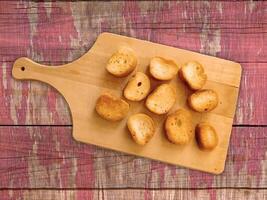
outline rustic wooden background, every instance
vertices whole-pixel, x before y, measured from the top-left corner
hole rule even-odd
[[[25,200],[40,199],[52,200],[57,199],[112,199],[116,200],[129,199],[237,199],[267,199],[267,1],[211,1],[168,1],[160,2],[144,1],[134,2],[130,1],[108,2],[48,2],[44,3],[15,1],[0,1],[0,200],[21,199]],[[52,65],[67,63],[83,55],[92,45],[99,33],[106,31],[134,37],[216,56],[241,63],[243,70],[241,88],[233,130],[225,171],[222,175],[217,176],[173,166],[75,142],[71,135],[72,124],[66,102],[53,88],[39,82],[15,81],[11,76],[12,64],[17,57],[26,56],[38,62]]]

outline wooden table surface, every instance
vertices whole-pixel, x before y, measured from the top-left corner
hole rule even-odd
[[[49,2],[45,3],[14,1],[0,1],[0,200],[21,199],[25,200],[40,199],[52,200],[57,199],[112,199],[116,200],[129,199],[226,199],[267,199],[267,1],[254,2],[250,1],[183,1],[177,2],[173,1],[155,2],[150,1],[88,2]],[[73,140],[71,135],[72,124],[67,104],[61,96],[52,88],[39,82],[17,81],[11,77],[12,64],[17,57],[26,56],[38,62],[53,65],[67,63],[79,57],[88,51],[100,32],[111,32],[216,56],[241,63],[243,70],[240,93],[233,130],[224,173],[218,176],[173,166],[150,160],[115,152],[90,145],[81,144]]]

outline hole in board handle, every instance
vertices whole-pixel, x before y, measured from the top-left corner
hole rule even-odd
[[[21,71],[25,71],[25,67],[21,67]]]

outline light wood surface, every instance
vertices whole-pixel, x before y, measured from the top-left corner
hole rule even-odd
[[[85,55],[73,62],[65,65],[55,67],[40,65],[26,58],[19,58],[15,63],[12,72],[13,76],[17,79],[31,79],[41,81],[49,84],[58,90],[64,97],[69,105],[73,124],[73,137],[78,141],[87,143],[148,158],[217,174],[223,172],[229,142],[238,94],[241,75],[241,66],[237,63],[201,54],[136,39],[109,33],[102,33],[97,39],[93,46]],[[160,56],[173,60],[180,66],[184,63],[189,61],[196,60],[203,65],[208,76],[208,81],[204,88],[209,88],[215,90],[220,98],[218,107],[211,112],[203,114],[197,113],[192,111],[194,125],[202,121],[207,121],[213,125],[218,132],[219,140],[218,146],[212,152],[204,152],[199,149],[194,139],[188,145],[182,146],[171,144],[164,135],[163,124],[167,115],[160,116],[150,113],[146,109],[143,102],[138,102],[130,103],[130,110],[129,115],[140,112],[147,113],[156,121],[156,133],[152,140],[144,147],[135,144],[130,137],[125,125],[127,118],[119,122],[114,123],[104,120],[96,114],[95,107],[97,98],[105,91],[111,91],[117,95],[121,95],[122,91],[130,76],[126,79],[116,78],[109,74],[105,69],[106,64],[110,56],[115,52],[122,47],[130,47],[136,52],[138,60],[138,71],[147,72],[150,59],[155,56]],[[176,103],[171,112],[180,107],[189,109],[186,103],[187,96],[192,93],[177,76],[169,83],[175,86],[177,90],[177,98]],[[161,83],[160,81],[152,81],[152,88]]]

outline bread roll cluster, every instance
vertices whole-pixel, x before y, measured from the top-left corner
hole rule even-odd
[[[200,150],[213,150],[218,144],[219,139],[215,130],[208,122],[200,122],[194,129],[192,119],[192,112],[184,109],[179,109],[169,114],[168,113],[176,102],[176,88],[170,84],[162,83],[151,92],[150,76],[160,81],[168,81],[179,75],[180,79],[194,92],[188,96],[187,102],[189,106],[193,111],[200,112],[208,112],[216,108],[218,104],[218,96],[216,92],[211,89],[202,89],[207,80],[207,76],[203,67],[199,62],[194,61],[190,61],[179,67],[173,60],[157,56],[151,58],[149,68],[149,76],[142,72],[135,72],[128,82],[123,92],[125,99],[137,102],[145,99],[145,106],[151,112],[160,115],[168,114],[165,121],[165,131],[167,139],[172,143],[179,145],[185,145],[195,138]],[[98,99],[96,103],[96,112],[103,118],[110,121],[118,121],[124,119],[127,115],[130,105],[125,100],[110,93],[104,93]],[[120,49],[111,56],[106,66],[106,70],[111,74],[117,77],[125,77],[132,73],[136,68],[138,62],[137,57],[132,49],[124,47]],[[134,141],[140,145],[145,145],[151,140],[155,133],[156,127],[152,118],[146,114],[142,113],[137,113],[132,115],[128,118],[127,125],[129,131]]]

